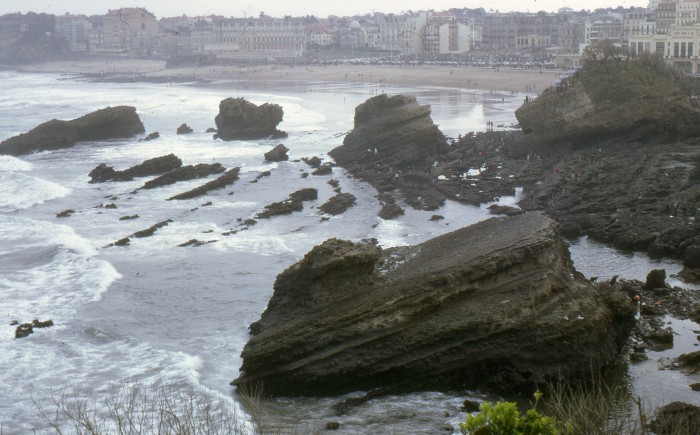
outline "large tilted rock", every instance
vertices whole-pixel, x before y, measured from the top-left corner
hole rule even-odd
[[[589,66],[557,85],[549,88],[535,99],[527,102],[518,109],[515,114],[528,142],[540,145],[550,143],[560,146],[570,144],[577,147],[586,146],[598,141],[609,142],[649,142],[680,139],[697,136],[700,132],[700,108],[696,99],[691,99],[675,77],[669,73],[660,74],[644,62],[630,64],[631,70],[620,64]],[[637,73],[643,74],[644,79],[638,79]]]
[[[10,138],[0,143],[0,154],[7,154],[17,156],[41,151],[68,148],[81,141],[98,141],[119,138],[127,138],[145,132],[144,127],[134,107],[126,106],[116,106],[99,110],[70,121],[52,120],[41,124],[27,133]]]
[[[219,107],[219,113],[215,119],[217,132],[214,137],[227,141],[272,138],[283,138],[288,137],[286,133],[277,129],[277,125],[283,120],[283,110],[280,105],[267,103],[258,106],[242,98],[228,98],[221,101]]]
[[[633,308],[627,296],[619,292],[600,293],[575,271],[554,222],[538,212],[509,217],[494,218],[414,246],[382,250],[379,246],[331,239],[312,249],[301,261],[279,274],[274,285],[274,293],[260,320],[251,325],[251,337],[242,353],[241,375],[233,384],[263,385],[267,393],[282,395],[332,394],[382,386],[404,389],[480,386],[514,390],[548,378],[584,376],[614,361],[633,324]]]
[[[417,163],[423,164],[426,160],[442,153],[447,150],[446,139],[430,118],[430,106],[420,105],[413,96],[396,95],[391,97],[383,94],[369,99],[355,109],[354,128],[344,139],[343,145],[332,150],[329,154],[341,165],[363,162],[384,166],[391,165],[402,167]]]

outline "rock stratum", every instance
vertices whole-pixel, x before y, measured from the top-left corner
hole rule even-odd
[[[55,119],[41,124],[27,133],[12,137],[0,143],[0,154],[6,154],[18,156],[36,152],[66,148],[70,147],[81,141],[98,141],[121,138],[128,138],[146,131],[134,107],[128,106],[117,106],[104,108],[70,121],[57,120]]]
[[[479,386],[513,390],[550,378],[570,379],[591,373],[591,368],[607,365],[615,361],[633,323],[633,309],[628,297],[620,292],[600,292],[573,269],[567,249],[559,237],[556,223],[539,212],[503,218],[494,218],[411,247],[383,249],[375,245],[331,239],[312,249],[302,260],[279,274],[274,285],[274,293],[261,319],[251,325],[251,337],[243,351],[241,373],[234,385],[262,385],[266,393],[277,395],[332,394],[381,387],[410,390]]]
[[[559,142],[577,147],[603,142],[619,141],[634,142],[674,141],[697,136],[700,132],[700,106],[697,98],[689,98],[689,89],[684,89],[679,78],[649,61],[639,61],[610,64],[589,63],[581,70],[546,90],[535,99],[527,101],[514,113],[528,141],[540,144]]]
[[[215,118],[217,132],[214,137],[225,141],[240,140],[249,140],[271,138],[287,138],[287,133],[277,129],[278,124],[283,120],[283,108],[276,104],[266,103],[258,106],[242,98],[228,98],[221,101],[219,107],[219,113]]]

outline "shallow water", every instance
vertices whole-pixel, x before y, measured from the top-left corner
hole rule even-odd
[[[433,118],[448,137],[485,128],[487,120],[505,128],[514,123],[513,112],[522,96],[462,90],[319,85],[264,92],[226,90],[221,83],[204,86],[88,83],[55,75],[34,75],[0,72],[2,86],[0,140],[26,131],[49,119],[71,119],[103,107],[123,104],[136,106],[148,132],[160,131],[161,139],[142,143],[134,139],[80,144],[70,149],[38,153],[19,159],[0,155],[0,295],[2,323],[0,330],[0,425],[5,433],[25,433],[47,427],[36,414],[36,405],[51,409],[53,398],[64,392],[92,398],[99,409],[112,384],[133,381],[147,386],[167,383],[182,388],[196,388],[201,394],[237,407],[229,382],[237,376],[250,322],[257,320],[268,302],[276,275],[301,258],[312,247],[330,237],[358,240],[375,237],[384,247],[417,243],[489,217],[485,208],[449,202],[435,213],[411,210],[395,221],[379,220],[375,189],[335,168],[333,176],[301,178],[310,168],[297,158],[327,155],[352,127],[355,106],[380,92],[414,94],[422,104],[431,104]],[[331,420],[340,421],[343,433],[363,431],[418,433],[433,432],[464,419],[458,408],[466,397],[477,397],[475,392],[460,391],[449,393],[427,392],[377,399],[340,418],[331,416],[330,405],[339,399],[284,399],[269,403],[270,420],[281,426],[314,429]],[[88,172],[103,161],[119,170],[172,151],[187,164],[218,162],[229,168],[241,166],[241,178],[233,185],[192,201],[165,201],[169,197],[201,184],[201,179],[135,193],[145,180],[119,183],[89,184]],[[262,156],[278,141],[215,141],[203,130],[213,126],[219,101],[230,96],[246,98],[255,103],[273,102],[283,105],[285,116],[280,128],[287,131],[290,162],[266,163]],[[638,279],[657,266],[643,256],[623,254],[582,239],[571,246],[575,264],[584,274],[605,277],[615,274]],[[303,186],[318,188],[319,200],[305,203],[304,211],[263,221],[245,230],[239,223]],[[322,222],[314,209],[334,194],[329,179],[339,180],[341,189],[358,197],[357,204],[344,214]],[[55,326],[14,341],[11,320],[24,321],[53,319]],[[169,218],[174,221],[147,238],[134,239],[128,247],[107,247],[110,243]],[[176,246],[191,239],[218,241],[195,249]],[[177,137],[174,129],[185,121],[196,133]],[[71,217],[60,219],[55,214],[67,209],[76,210]],[[260,171],[270,170],[273,174],[253,183]],[[433,213],[444,215],[445,221],[429,222]],[[678,267],[674,262],[663,262],[668,271]],[[122,221],[118,218],[138,214],[139,219]],[[514,204],[518,198],[502,198],[501,203]]]

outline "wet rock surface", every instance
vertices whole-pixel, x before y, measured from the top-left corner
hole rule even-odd
[[[283,109],[280,105],[268,103],[258,106],[242,98],[228,98],[221,101],[219,107],[219,113],[215,119],[217,132],[214,137],[225,141],[273,138],[286,138],[288,133],[278,130],[277,125],[283,120]]]
[[[318,199],[318,193],[317,189],[311,188],[306,188],[297,191],[289,195],[288,199],[265,206],[265,210],[257,214],[256,218],[269,218],[274,216],[290,214],[293,212],[303,210],[303,202]]]
[[[176,134],[179,135],[188,134],[193,133],[193,129],[185,123],[182,123],[176,130]]]
[[[168,200],[178,200],[189,199],[204,195],[213,190],[221,189],[234,183],[239,177],[240,168],[234,168],[227,171],[217,178],[203,185],[172,197],[168,198]]]
[[[590,373],[591,364],[604,366],[616,360],[633,324],[633,304],[624,292],[601,292],[573,270],[565,245],[561,242],[556,223],[539,213],[529,213],[517,216],[491,219],[415,246],[385,249],[371,243],[355,243],[332,239],[314,248],[304,259],[281,273],[274,284],[274,294],[260,320],[251,325],[251,338],[244,349],[241,374],[234,384],[263,384],[268,393],[290,395],[330,394],[389,386],[399,389],[437,388],[441,386],[476,385],[512,391],[557,375],[569,380]]]
[[[137,177],[143,177],[161,174],[169,172],[181,167],[182,161],[178,157],[173,154],[149,159],[140,164],[124,170],[115,170],[114,168],[103,163],[100,164],[89,173],[91,179],[89,183],[100,183],[110,181],[130,181]]]
[[[340,193],[330,198],[326,203],[325,203],[320,206],[319,209],[322,213],[333,215],[338,215],[343,213],[349,208],[354,205],[356,201],[356,197],[349,193]]]
[[[207,164],[201,164],[184,166],[173,169],[159,177],[148,181],[140,189],[150,189],[172,184],[182,181],[186,181],[206,177],[215,174],[225,172],[225,167],[219,163]]]
[[[18,156],[41,151],[53,150],[71,147],[80,141],[100,141],[121,138],[129,138],[145,131],[144,127],[134,107],[128,106],[117,106],[101,109],[71,121],[52,120],[40,125],[28,132],[8,139],[0,143],[0,154],[6,154]]]

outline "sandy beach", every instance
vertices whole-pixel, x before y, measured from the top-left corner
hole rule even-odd
[[[70,61],[52,62],[22,67],[21,72],[47,72],[102,75],[104,79],[129,76],[132,80],[183,81],[232,81],[250,88],[272,88],[287,85],[317,83],[354,83],[417,87],[421,86],[489,90],[504,92],[524,92],[539,93],[559,77],[560,71],[544,70],[433,66],[347,65],[311,65],[289,66],[280,65],[246,66],[213,66],[166,69],[165,62],[152,60],[115,59],[95,61]]]

